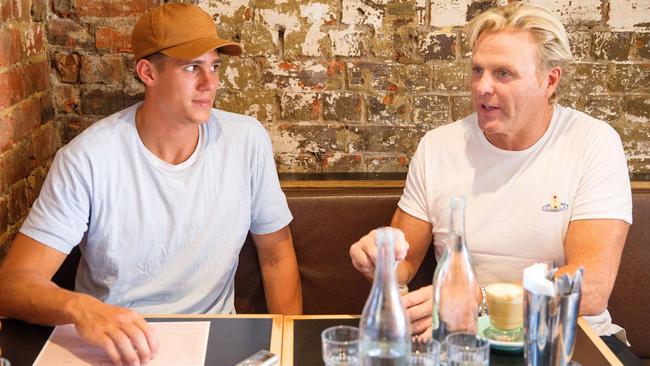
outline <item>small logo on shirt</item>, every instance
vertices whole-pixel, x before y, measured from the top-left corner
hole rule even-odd
[[[568,209],[568,204],[561,202],[559,198],[558,194],[553,194],[550,203],[543,206],[542,210],[546,212],[559,212],[564,211]]]

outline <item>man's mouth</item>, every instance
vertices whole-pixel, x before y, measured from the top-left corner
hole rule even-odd
[[[211,107],[212,105],[211,101],[207,99],[202,99],[198,100],[194,100],[192,101],[202,107]]]
[[[490,111],[494,110],[499,109],[498,107],[487,104],[481,104],[481,108],[484,110],[489,112]]]

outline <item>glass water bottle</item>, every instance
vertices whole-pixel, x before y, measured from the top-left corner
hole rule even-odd
[[[432,319],[433,337],[442,343],[447,335],[456,332],[464,332],[477,333],[478,312],[480,308],[482,297],[478,279],[472,265],[465,238],[464,217],[465,201],[464,197],[451,197],[451,210],[450,225],[447,246],[436,267],[433,280],[433,310]]]
[[[373,283],[369,296],[364,307],[360,323],[360,343],[359,347],[360,366],[374,366],[378,365],[403,366],[409,365],[409,361],[411,349],[411,339],[410,324],[399,293],[395,270],[394,234],[391,228],[382,228],[375,231],[375,240],[377,248],[376,267]]]

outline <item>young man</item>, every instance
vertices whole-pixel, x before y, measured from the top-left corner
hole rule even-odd
[[[408,282],[416,272],[433,238],[437,258],[444,250],[449,227],[449,202],[452,195],[466,196],[466,238],[481,285],[506,281],[521,281],[523,268],[540,261],[560,265],[557,275],[575,272],[580,265],[585,268],[581,312],[601,336],[622,335],[621,328],[612,324],[607,308],[607,302],[614,284],[626,235],[632,220],[631,192],[625,156],[619,136],[609,125],[578,111],[556,104],[563,69],[572,59],[567,35],[560,21],[549,10],[536,5],[518,2],[488,11],[476,17],[468,26],[469,41],[472,48],[471,96],[475,113],[461,120],[429,132],[424,136],[410,165],[405,190],[390,225],[402,230],[409,245],[401,243],[396,250],[398,259],[405,257],[398,269],[399,280]],[[431,327],[432,289],[428,287],[409,293],[404,299],[415,332],[422,332]],[[374,232],[351,246],[350,252],[354,266],[368,277],[373,274]]]
[[[0,270],[0,315],[46,324],[74,324],[82,339],[104,348],[115,364],[138,365],[156,356],[157,338],[140,314],[191,313],[234,313],[234,279],[239,252],[250,230],[258,251],[269,311],[275,313],[297,314],[302,312],[301,291],[296,259],[288,226],[292,218],[277,178],[270,140],[262,125],[252,118],[211,108],[218,89],[220,54],[239,55],[242,51],[240,45],[219,38],[212,17],[195,5],[169,3],[159,6],[143,16],[133,29],[133,52],[137,61],[136,70],[145,87],[144,101],[95,123],[58,152],[40,195],[15,240]],[[88,240],[81,246],[82,256],[76,279],[75,292],[63,290],[51,282],[51,278],[72,248],[80,241],[85,232]]]

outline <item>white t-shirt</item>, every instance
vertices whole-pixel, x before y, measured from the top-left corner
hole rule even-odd
[[[564,242],[569,222],[573,220],[592,219],[619,219],[632,223],[632,200],[626,160],[619,136],[608,124],[575,110],[555,105],[550,125],[542,137],[531,147],[522,151],[508,151],[497,148],[488,141],[478,126],[476,113],[464,119],[428,132],[421,141],[410,165],[406,186],[398,206],[408,214],[432,224],[436,257],[441,257],[448,235],[450,197],[458,195],[466,197],[465,227],[467,242],[479,280],[483,285],[495,282],[521,280],[523,269],[535,262],[554,262],[557,267],[565,264]]]
[[[79,242],[87,230],[87,242],[81,247],[82,257],[77,274],[75,290],[92,295],[107,303],[128,307],[145,314],[184,313],[233,313],[234,277],[238,262],[238,255],[249,231],[258,234],[271,233],[288,225],[292,218],[277,177],[270,140],[262,125],[253,118],[214,109],[207,123],[201,125],[198,145],[191,157],[183,163],[172,165],[160,159],[148,150],[140,140],[134,121],[139,103],[94,124],[57,152],[51,168],[40,194],[20,231],[24,234],[66,254]]]

